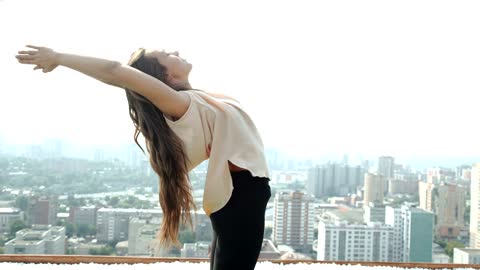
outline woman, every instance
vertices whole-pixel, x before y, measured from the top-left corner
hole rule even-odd
[[[179,244],[177,238],[180,223],[192,223],[190,213],[195,207],[191,193],[188,172],[205,160],[209,159],[203,202],[203,209],[210,218],[214,233],[211,252],[211,269],[254,269],[263,240],[264,220],[266,205],[271,195],[268,180],[268,170],[264,154],[262,141],[253,122],[236,101],[225,96],[192,89],[188,79],[192,66],[176,52],[170,52],[140,49],[133,53],[128,65],[123,65],[115,61],[56,52],[49,48],[33,46],[28,46],[30,50],[19,51],[17,58],[20,63],[34,65],[34,70],[40,69],[44,72],[50,72],[58,66],[63,66],[83,73],[108,84],[124,88],[128,100],[130,116],[135,126],[134,140],[143,151],[137,140],[140,132],[144,136],[152,168],[158,174],[160,183],[159,201],[164,214],[159,236],[161,244],[166,247]]]

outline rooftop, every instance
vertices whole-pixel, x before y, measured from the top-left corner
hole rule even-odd
[[[0,214],[17,214],[21,213],[21,210],[16,208],[12,208],[8,207],[10,208],[0,208]]]
[[[364,224],[363,216],[364,212],[363,209],[357,208],[342,207],[342,208],[331,210],[327,212],[327,215],[331,217],[333,219],[340,220],[344,220],[350,223]]]
[[[24,240],[18,239],[20,240],[14,239],[4,244],[7,246],[8,245],[14,245],[18,246],[22,245],[26,246],[31,245],[38,245],[43,241],[44,241],[43,239],[35,240]]]
[[[480,255],[480,249],[463,248],[462,248],[456,248],[458,249],[469,254],[474,255]]]

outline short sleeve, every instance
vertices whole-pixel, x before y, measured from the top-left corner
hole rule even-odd
[[[169,126],[174,126],[178,127],[187,126],[193,121],[194,121],[195,114],[196,102],[195,97],[189,92],[185,92],[189,94],[190,98],[190,103],[188,108],[186,112],[178,119],[174,121],[171,120],[164,115],[164,117]]]

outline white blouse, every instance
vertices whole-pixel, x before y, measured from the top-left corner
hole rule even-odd
[[[167,124],[184,143],[185,151],[189,160],[188,169],[190,171],[204,161],[209,158],[209,161],[203,198],[203,209],[208,216],[224,207],[230,198],[233,190],[233,186],[228,164],[228,161],[239,167],[249,170],[253,176],[264,177],[269,177],[268,168],[264,153],[263,143],[254,123],[241,107],[239,103],[233,100],[213,97],[204,92],[196,90],[188,90],[183,92],[190,94],[190,104],[185,114],[177,120],[173,121],[165,117]],[[207,153],[210,147],[210,158]]]

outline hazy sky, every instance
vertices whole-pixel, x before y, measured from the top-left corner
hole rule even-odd
[[[1,116],[0,135],[9,143],[40,143],[47,137],[65,138],[72,142],[113,144],[131,141],[134,128],[129,118],[124,90],[106,85],[62,67],[47,75],[17,63],[13,55],[26,44],[44,45],[62,52],[77,53],[125,61],[137,47],[176,49],[194,65],[190,80],[194,87],[234,96],[241,101],[258,126],[267,147],[275,147],[295,153],[304,152],[319,155],[330,153],[361,153],[367,155],[480,155],[479,100],[480,76],[480,1],[302,1],[224,1],[104,1],[0,0],[0,79]]]

